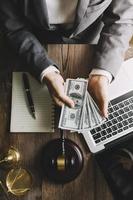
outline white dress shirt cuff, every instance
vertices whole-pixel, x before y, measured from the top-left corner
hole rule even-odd
[[[110,84],[113,78],[111,73],[105,70],[99,69],[93,68],[95,69],[91,69],[93,70],[91,71],[89,76],[96,75],[102,75],[106,77],[107,77],[107,78]]]
[[[60,72],[55,66],[51,65],[50,66],[43,70],[40,76],[41,84],[43,81],[43,79],[45,75],[51,72],[53,72],[60,73]]]

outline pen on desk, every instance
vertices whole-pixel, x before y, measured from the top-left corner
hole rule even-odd
[[[31,93],[29,80],[27,74],[25,73],[23,73],[23,80],[24,88],[27,100],[27,101],[29,108],[29,109],[31,113],[33,118],[36,119],[35,112],[34,104],[33,101]]]

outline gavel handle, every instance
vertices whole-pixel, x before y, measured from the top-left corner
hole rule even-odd
[[[65,139],[63,130],[61,128],[60,131],[61,137],[62,151],[62,155],[65,155],[65,145],[64,142],[65,144]]]

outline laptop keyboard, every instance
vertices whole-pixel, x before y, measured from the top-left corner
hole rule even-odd
[[[115,99],[114,99],[109,103],[108,112],[109,113],[108,118],[101,126],[95,128],[90,131],[95,142],[97,144],[103,141],[105,141],[114,136],[117,134],[122,133],[122,132],[131,128],[133,128],[133,91],[130,92],[125,94]]]

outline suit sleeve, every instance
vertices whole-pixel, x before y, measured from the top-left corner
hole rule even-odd
[[[17,53],[18,57],[24,62],[27,68],[27,71],[31,72],[37,79],[39,79],[41,72],[45,69],[50,65],[54,65],[53,61],[49,59],[45,50],[41,44],[35,36],[30,30],[30,29],[24,17],[18,9],[16,4],[11,0],[1,0],[0,5],[0,28],[13,48]]]
[[[95,68],[107,70],[109,72],[115,77],[117,74],[124,59],[125,53],[128,48],[129,44],[129,42],[133,34],[133,0],[112,0],[112,2],[109,7],[104,14],[103,18],[104,26],[102,31],[100,37],[98,44],[96,48],[94,66]]]

